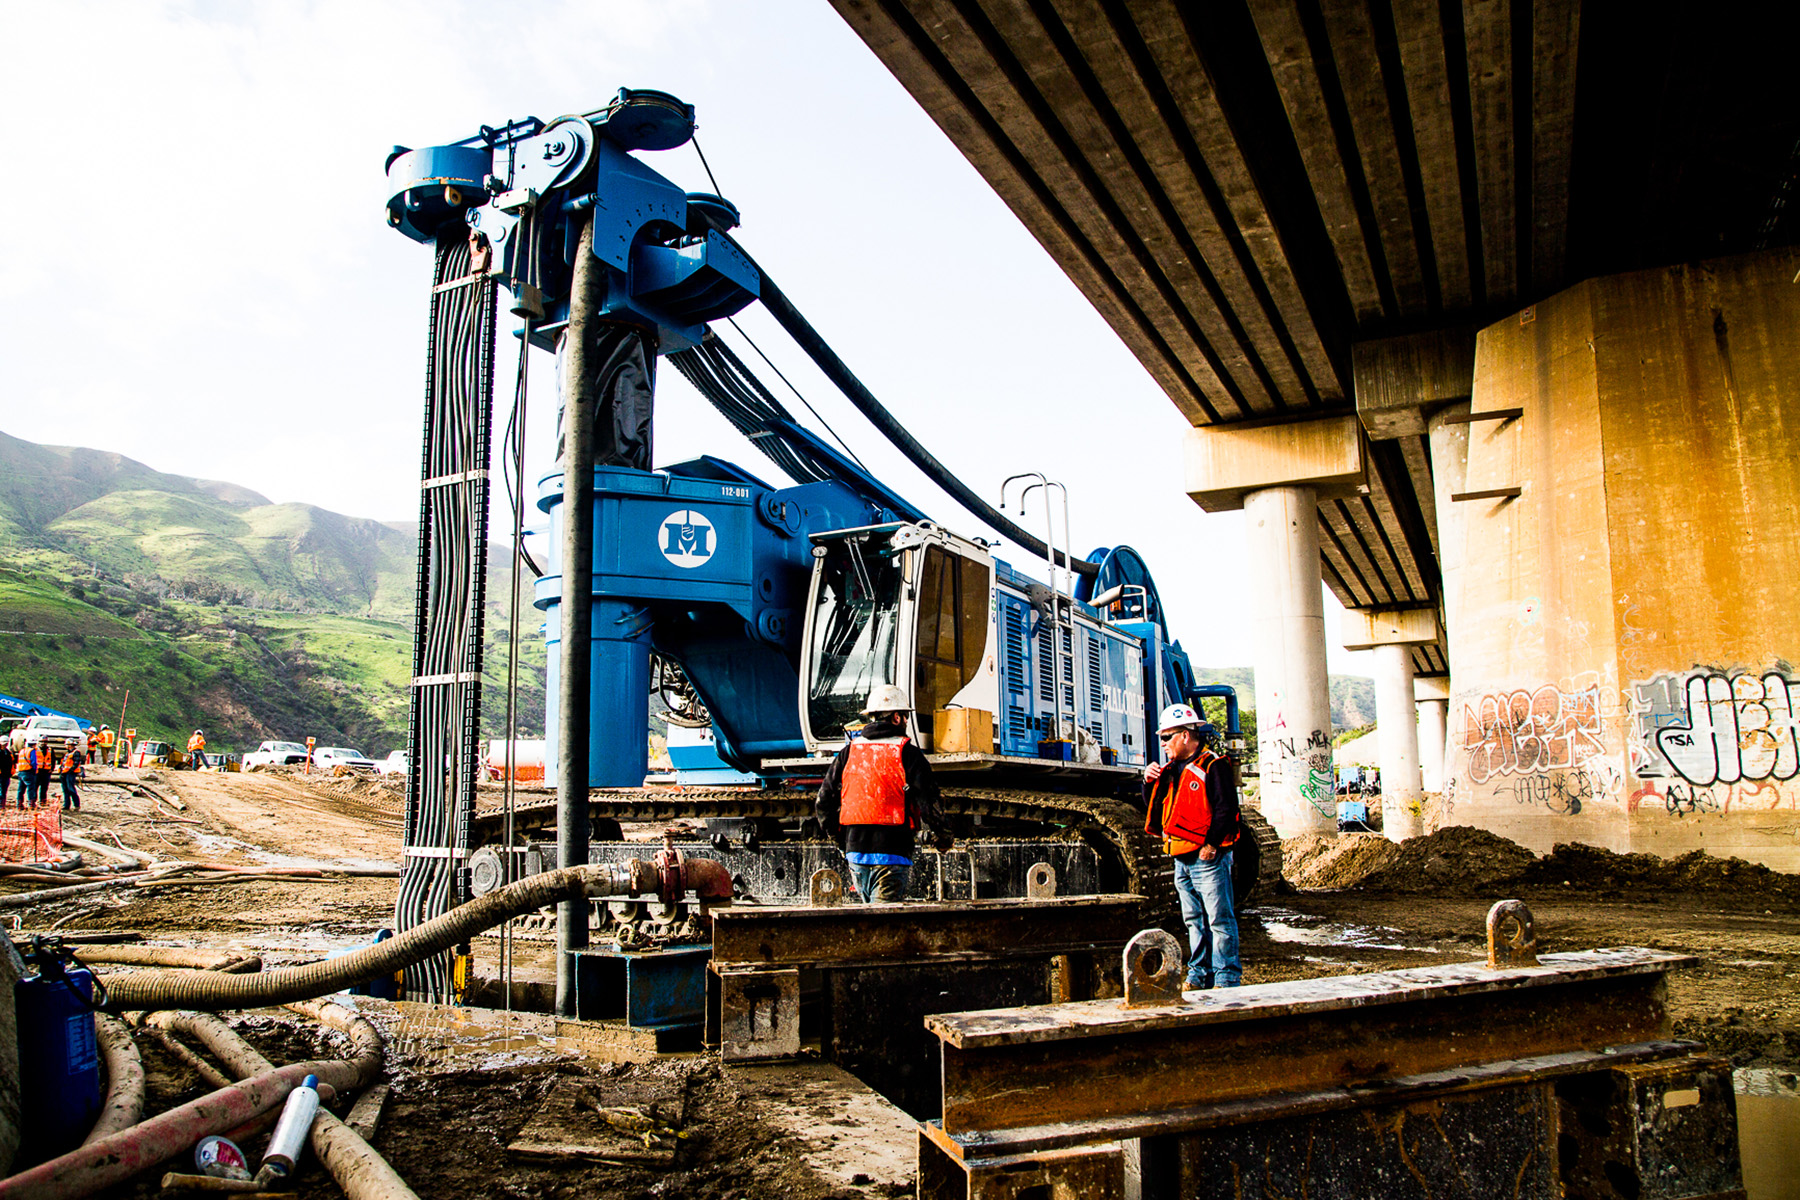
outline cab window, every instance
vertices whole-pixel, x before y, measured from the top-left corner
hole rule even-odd
[[[917,590],[917,625],[914,704],[923,728],[930,729],[931,713],[943,707],[976,676],[985,653],[990,589],[987,567],[933,545],[924,551]]]

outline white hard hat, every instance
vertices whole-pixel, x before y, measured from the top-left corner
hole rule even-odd
[[[1177,729],[1199,725],[1204,721],[1192,706],[1184,703],[1176,703],[1165,708],[1159,718],[1158,733],[1168,733]]]
[[[890,684],[878,686],[871,692],[866,707],[862,710],[865,715],[891,712],[906,712],[911,710],[911,704],[903,688]]]

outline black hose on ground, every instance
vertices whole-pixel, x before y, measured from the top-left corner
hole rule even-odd
[[[391,938],[331,959],[255,974],[241,975],[185,971],[136,971],[107,976],[108,1006],[115,1010],[190,1009],[208,1011],[264,1007],[322,996],[396,972],[471,939],[476,934],[513,918],[559,902],[592,896],[637,895],[658,890],[660,881],[656,867],[633,860],[627,863],[566,868],[535,875],[488,894]],[[684,862],[685,884],[712,898],[720,895],[707,867],[723,871],[716,861],[697,859]],[[728,875],[723,896],[730,896]]]

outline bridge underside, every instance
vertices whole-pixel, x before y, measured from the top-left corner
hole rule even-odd
[[[1471,503],[1528,503],[1549,472],[1472,466],[1521,424],[1481,418],[1537,401],[1570,403],[1515,373],[1560,361],[1555,345],[1500,357],[1493,331],[1531,321],[1537,307],[1584,281],[1748,254],[1781,257],[1797,240],[1792,199],[1800,188],[1800,106],[1792,102],[1791,46],[1800,43],[1800,11],[1571,0],[832,0],[833,4],[1052,254],[1193,424],[1187,489],[1204,508],[1238,507],[1257,486],[1297,482],[1316,511],[1321,578],[1346,608],[1363,611],[1358,644],[1402,646],[1407,672],[1475,683],[1549,667],[1456,660],[1458,613],[1445,581],[1488,552],[1488,526],[1467,517]],[[1674,332],[1693,333],[1737,303],[1731,346],[1794,346],[1766,289],[1780,262],[1765,272],[1725,271],[1747,289],[1728,302],[1673,283],[1638,315],[1651,327],[1622,329],[1611,310],[1588,322],[1654,357]],[[1777,511],[1795,511],[1794,376],[1781,351],[1760,401],[1785,440],[1732,462],[1775,472]],[[1690,662],[1654,664],[1661,671],[1800,659],[1791,637],[1778,646],[1725,641]],[[1690,370],[1684,411],[1707,452],[1714,422],[1743,413],[1695,384]],[[1642,380],[1599,378],[1590,406]],[[1609,658],[1614,701],[1639,678]],[[1792,538],[1764,551],[1763,568],[1789,566]],[[1646,284],[1593,292],[1591,305],[1656,289]],[[1603,475],[1617,466],[1596,432],[1592,448]],[[1496,619],[1494,597],[1473,598],[1484,620]],[[1530,435],[1556,447],[1555,425]],[[1630,421],[1607,428],[1616,448]]]

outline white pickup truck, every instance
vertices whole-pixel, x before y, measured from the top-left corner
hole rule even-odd
[[[31,716],[12,730],[10,736],[15,753],[22,753],[29,744],[37,744],[41,753],[48,752],[57,761],[76,748],[86,749],[86,736],[79,723],[74,718],[39,714]]]
[[[263,741],[256,750],[245,754],[242,761],[243,770],[248,770],[258,767],[301,764],[306,761],[307,751],[305,745],[284,741]]]

